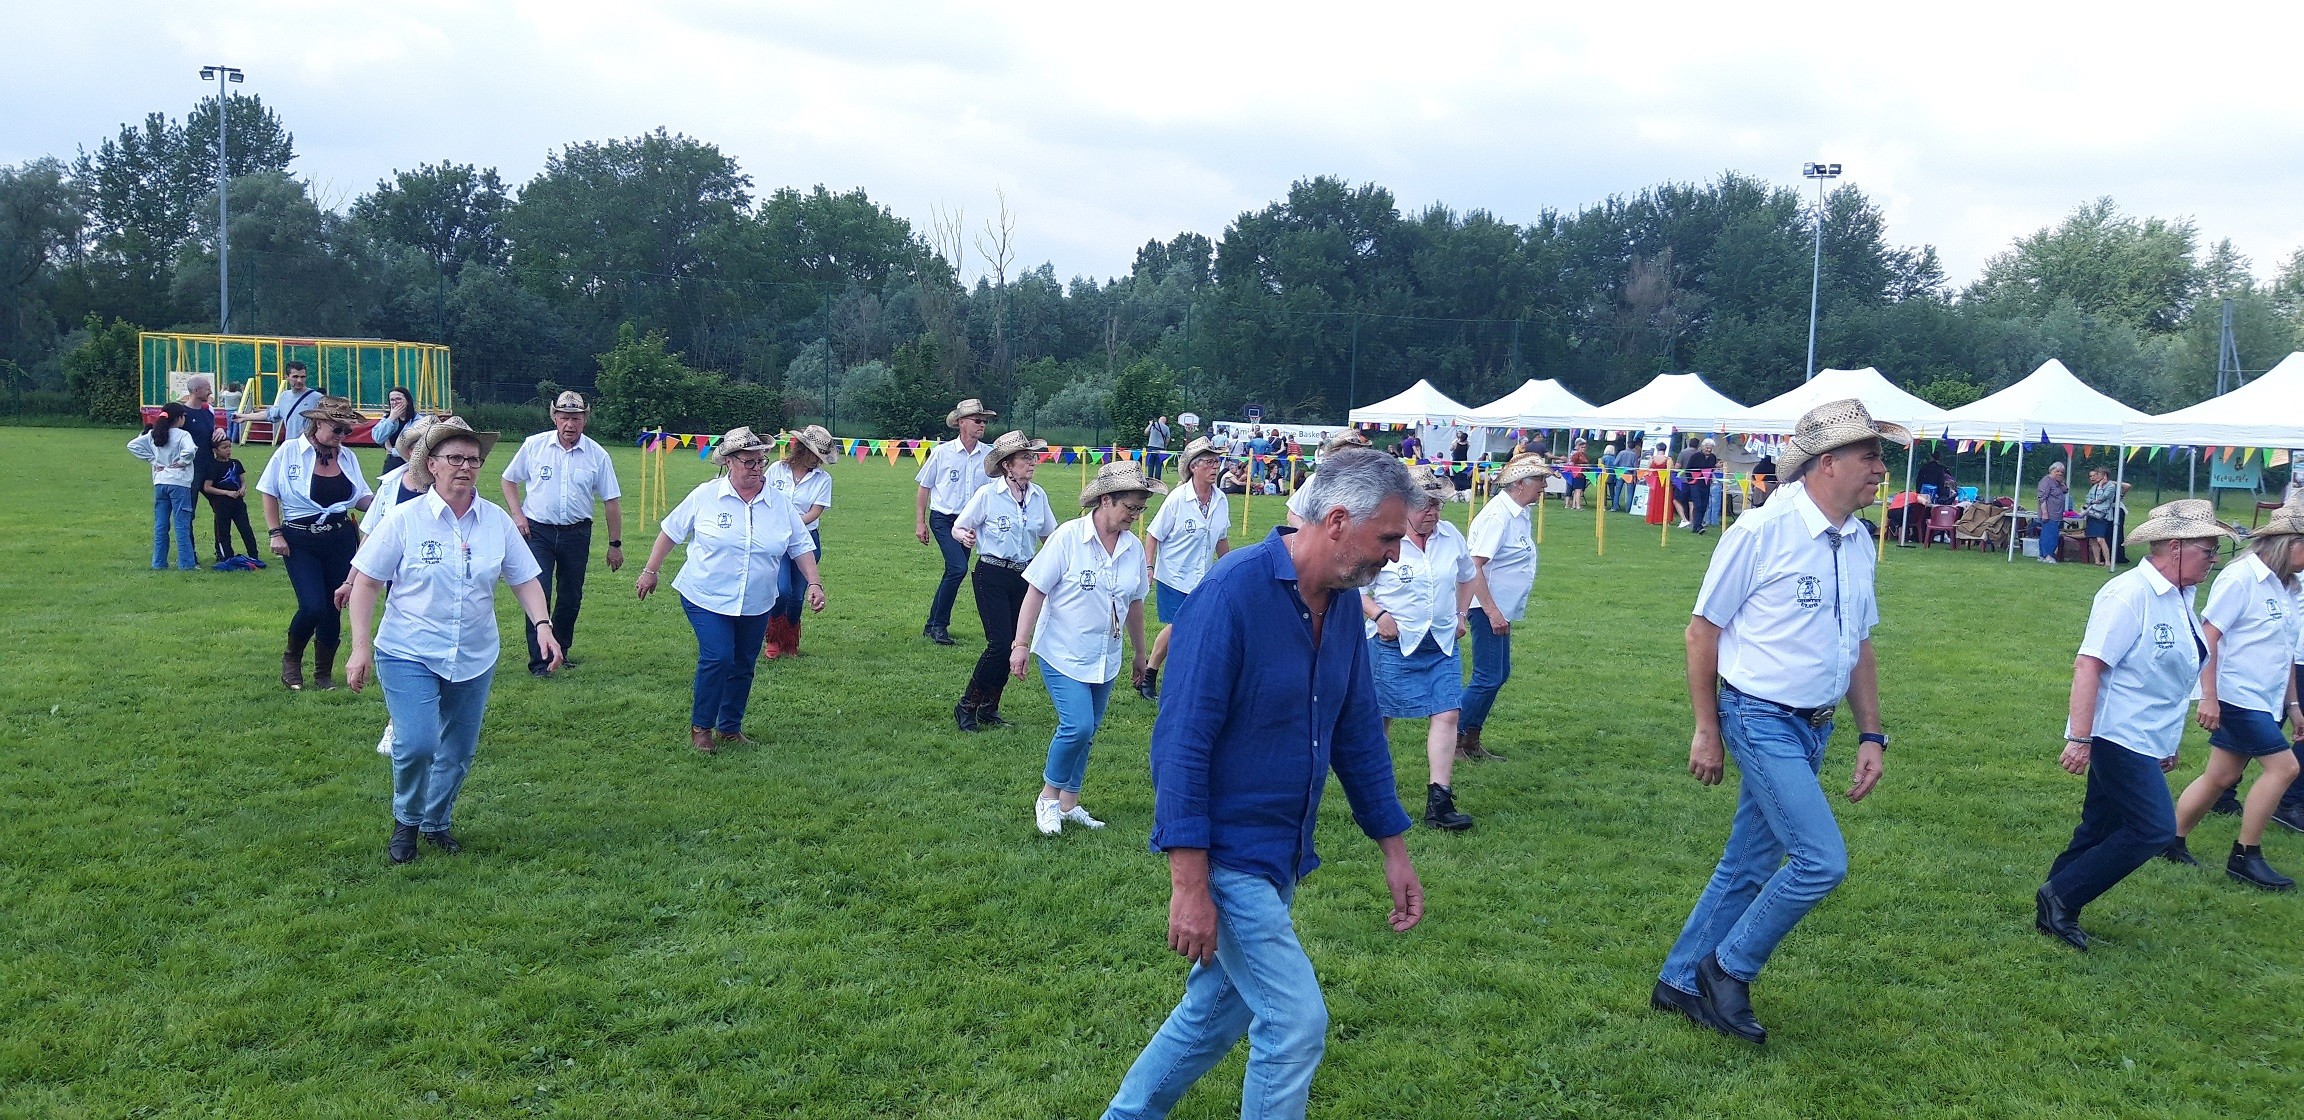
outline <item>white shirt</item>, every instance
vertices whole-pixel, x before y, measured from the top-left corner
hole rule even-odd
[[[380,525],[388,513],[400,505],[400,494],[407,471],[406,463],[385,473],[377,482],[372,503],[358,523],[359,531],[363,538],[371,535],[376,527]]]
[[[937,444],[916,476],[917,485],[930,490],[930,510],[956,516],[986,477],[985,461],[990,449],[989,441],[978,441],[973,451],[964,449],[957,438]]]
[[[149,463],[153,485],[191,486],[196,448],[191,437],[177,427],[171,427],[159,448],[155,449],[149,431],[140,434],[126,444],[129,453]]]
[[[972,494],[954,521],[955,528],[967,528],[977,534],[977,555],[1021,564],[1033,559],[1042,541],[1057,531],[1059,525],[1043,489],[1037,483],[1028,483],[1024,500],[1019,502],[1004,478],[987,481]]]
[[[1148,525],[1146,535],[1159,544],[1154,578],[1186,595],[1194,591],[1216,561],[1216,544],[1229,538],[1229,500],[1219,487],[1211,484],[1211,498],[1204,504],[1198,500],[1194,486],[1188,481],[1168,494]]]
[[[295,390],[283,388],[273,403],[266,409],[264,416],[279,426],[280,437],[283,441],[303,438],[307,428],[306,414],[320,405],[325,395],[315,389],[308,388],[300,393]]]
[[[816,551],[814,542],[789,500],[764,486],[750,502],[743,500],[728,480],[721,477],[697,487],[661,521],[661,531],[673,541],[689,543],[686,559],[672,586],[689,602],[718,614],[743,617],[767,613],[775,603],[783,560]]]
[[[1487,560],[1484,573],[1491,602],[1475,601],[1475,605],[1493,612],[1501,612],[1507,621],[1521,622],[1539,566],[1528,509],[1500,492],[1480,512],[1472,521],[1467,542],[1471,556]]]
[[[1428,633],[1445,653],[1455,653],[1457,633],[1457,594],[1459,585],[1472,581],[1476,570],[1465,538],[1453,525],[1442,519],[1421,549],[1410,536],[1402,538],[1399,558],[1385,566],[1367,592],[1378,605],[1391,614],[1398,629],[1398,647],[1404,655],[1420,649]],[[1373,618],[1366,623],[1366,634],[1373,639],[1378,629]]]
[[[2297,596],[2294,589],[2284,583],[2251,551],[2218,574],[2199,617],[2220,631],[2216,682],[2220,703],[2267,713],[2278,719],[2283,714],[2297,639]]]
[[[619,500],[620,488],[613,464],[606,450],[589,436],[580,435],[574,448],[562,446],[557,429],[534,434],[525,439],[503,472],[503,481],[527,484],[520,509],[527,520],[561,527],[592,520],[595,501]]]
[[[796,512],[804,516],[810,509],[820,506],[828,509],[832,503],[832,480],[827,470],[820,465],[812,468],[806,477],[795,480],[788,462],[779,461],[768,466],[766,470],[766,486],[784,495],[793,505]]]
[[[2148,561],[2107,581],[2096,593],[2079,653],[2103,661],[2108,667],[2102,678],[2090,732],[2137,753],[2160,760],[2176,755],[2181,740],[2186,703],[2199,679],[2203,648],[2189,593],[2174,586]],[[2067,722],[2066,735],[2075,734]]]
[[[309,494],[317,452],[308,440],[301,437],[280,445],[266,465],[256,486],[260,493],[272,495],[280,502],[283,518],[292,522],[326,514],[348,513],[372,492],[359,469],[355,455],[349,448],[339,447],[335,457],[338,468],[353,483],[351,500],[324,507],[314,504]]]
[[[1692,613],[1722,628],[1719,649],[1719,674],[1728,684],[1749,695],[1797,708],[1833,706],[1845,695],[1863,644],[1879,621],[1874,591],[1875,548],[1867,530],[1853,513],[1839,528],[1842,543],[1835,553],[1826,534],[1833,527],[1800,483],[1786,486],[1764,506],[1741,517],[1723,534],[1712,556]]]
[[[515,586],[538,579],[540,568],[507,512],[478,496],[460,518],[435,491],[400,506],[395,516],[385,518],[354,555],[353,568],[373,579],[389,584],[384,616],[373,644],[377,653],[419,661],[444,680],[459,682],[474,679],[493,667],[501,650],[493,596],[497,580]]]
[[[1120,532],[1114,552],[1107,554],[1096,533],[1091,515],[1083,515],[1057,529],[1025,572],[1025,580],[1047,596],[1030,642],[1032,651],[1067,677],[1089,684],[1107,683],[1119,676],[1128,605],[1142,601],[1150,590],[1141,545],[1131,532]]]

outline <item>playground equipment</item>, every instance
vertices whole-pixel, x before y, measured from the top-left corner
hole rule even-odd
[[[166,402],[182,398],[186,382],[193,374],[211,374],[220,395],[235,383],[241,385],[243,412],[261,411],[277,397],[287,361],[302,360],[309,374],[309,387],[324,394],[348,398],[365,413],[382,413],[389,390],[396,386],[408,388],[419,412],[447,413],[453,404],[450,349],[443,345],[367,339],[304,339],[260,336],[143,332],[140,336],[142,402],[147,418]],[[253,430],[248,438],[264,441],[269,433]],[[365,438],[365,425],[355,438]]]

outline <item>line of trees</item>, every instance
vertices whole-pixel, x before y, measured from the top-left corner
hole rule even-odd
[[[67,356],[139,326],[212,331],[217,314],[215,135],[228,113],[233,325],[242,332],[438,341],[451,345],[466,400],[521,402],[563,386],[667,387],[617,406],[622,422],[780,423],[827,419],[844,434],[917,435],[937,428],[951,397],[980,396],[1021,424],[1135,433],[1153,411],[1233,414],[1250,402],[1277,418],[1331,421],[1422,376],[1469,404],[1493,399],[1528,377],[1556,377],[1589,400],[1612,399],[1658,372],[1695,370],[1747,402],[1788,389],[1804,371],[1814,211],[1793,189],[1729,172],[1707,182],[1664,184],[1520,223],[1436,204],[1407,213],[1383,186],[1313,176],[1212,236],[1190,230],[1141,247],[1128,274],[1100,280],[1015,261],[1016,214],[936,210],[923,230],[859,191],[761,187],[713,143],[667,132],[564,146],[527,184],[508,186],[494,169],[446,162],[397,171],[339,208],[294,173],[294,134],[256,96],[204,99],[180,122],[157,112],[76,154],[0,167],[0,366],[19,400],[103,414],[118,392]],[[2178,407],[2213,391],[2222,310],[2231,301],[2243,364],[2261,370],[2304,340],[2304,249],[2262,283],[2228,241],[2206,244],[2191,221],[2128,215],[2104,198],[2007,247],[1964,289],[1950,284],[1932,247],[1893,244],[1879,206],[1844,184],[1824,202],[1819,364],[1875,367],[1939,404],[1962,404],[2057,356],[2099,387],[2147,411]]]

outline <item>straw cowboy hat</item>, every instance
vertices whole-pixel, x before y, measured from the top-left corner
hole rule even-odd
[[[467,439],[478,443],[483,459],[493,448],[498,440],[498,432],[475,432],[462,417],[450,416],[432,421],[424,432],[417,447],[424,459],[429,460],[444,443],[459,439]]]
[[[2304,495],[2292,495],[2265,523],[2251,534],[2252,539],[2275,534],[2304,534]]]
[[[1913,441],[1912,433],[1901,425],[1874,421],[1861,400],[1845,399],[1821,404],[1800,417],[1778,460],[1778,477],[1786,482],[1797,480],[1817,457],[1846,446],[1874,438],[1909,446]]]
[[[1099,469],[1095,477],[1081,493],[1080,504],[1082,508],[1092,508],[1102,496],[1137,491],[1164,495],[1169,489],[1164,483],[1150,478],[1135,461],[1121,460],[1107,463]]]
[[[740,426],[727,432],[713,446],[710,458],[714,464],[724,464],[730,456],[747,451],[758,450],[765,452],[772,450],[772,444],[761,437],[749,426]]]
[[[961,419],[973,416],[987,419],[996,418],[999,414],[983,405],[982,400],[975,398],[969,398],[960,402],[947,416],[947,426],[956,428]]]
[[[556,398],[550,410],[555,413],[588,413],[590,409],[582,395],[575,391],[562,391]]]
[[[1528,454],[1513,458],[1499,472],[1493,485],[1499,490],[1526,479],[1547,479],[1555,472],[1540,455]]]
[[[822,464],[827,463],[837,455],[837,443],[831,433],[821,425],[809,425],[802,429],[785,433],[784,437],[792,447],[808,451]]]
[[[1328,436],[1318,447],[1316,455],[1325,455],[1349,448],[1365,448],[1373,446],[1367,436],[1354,429],[1347,428]]]
[[[2146,519],[2129,532],[2125,539],[2127,544],[2145,544],[2165,540],[2182,540],[2221,537],[2239,539],[2240,534],[2216,520],[2213,503],[2206,499],[2180,499],[2153,508]],[[2291,506],[2283,505],[2281,513],[2286,514]],[[2272,523],[2279,524],[2281,520],[2277,515]]]
[[[1030,453],[1036,456],[1045,451],[1049,445],[1043,440],[1031,439],[1020,431],[1009,431],[994,440],[985,461],[986,476],[997,478],[1001,476],[1006,461],[1019,454]]]
[[[435,423],[435,418],[429,415],[421,415],[408,424],[395,441],[393,451],[404,461],[414,462],[423,458],[424,453],[419,444],[425,434]]]
[[[1190,441],[1184,446],[1179,459],[1181,470],[1188,475],[1197,459],[1206,456],[1218,456],[1221,462],[1221,457],[1207,437],[1199,437]]]
[[[311,425],[324,422],[333,424],[349,434],[351,429],[363,421],[364,417],[347,398],[334,396],[323,397],[319,404],[304,413],[307,431]]]

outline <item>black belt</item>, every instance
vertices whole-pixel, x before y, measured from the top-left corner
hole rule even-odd
[[[531,523],[559,529],[571,529],[590,526],[593,521],[590,517],[578,521],[564,524],[539,521],[531,518]]]
[[[988,555],[979,555],[978,560],[979,564],[988,564],[996,567],[1019,572],[1025,571],[1029,565],[1029,561],[1014,561]]]
[[[349,526],[350,522],[348,515],[340,513],[318,515],[304,519],[284,520],[283,527],[317,535],[326,533]]]
[[[1736,688],[1723,679],[1719,683],[1720,690],[1748,700],[1774,707],[1809,725],[1813,729],[1820,729],[1833,718],[1838,706],[1838,702],[1822,706],[1805,708],[1795,707],[1750,694]]]

